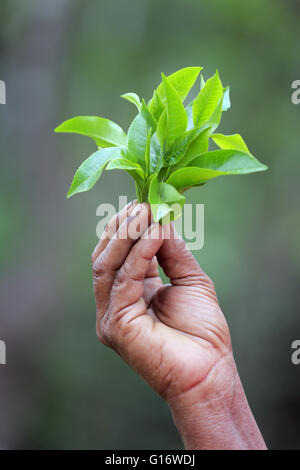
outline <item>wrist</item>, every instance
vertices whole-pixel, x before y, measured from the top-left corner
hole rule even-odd
[[[254,418],[246,398],[232,354],[220,359],[201,384],[177,397],[170,400],[169,404],[175,424],[182,438],[186,449],[227,449],[266,449],[265,444]]]

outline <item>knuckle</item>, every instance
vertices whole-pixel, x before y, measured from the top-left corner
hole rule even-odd
[[[107,272],[107,268],[106,266],[102,255],[99,255],[101,256],[97,258],[93,265],[93,274],[94,278],[97,278],[102,276]]]
[[[99,340],[102,344],[107,345],[106,339],[104,333],[103,335],[103,330],[99,327],[99,323],[97,321],[96,326],[96,333]]]
[[[114,337],[111,323],[109,320],[109,315],[105,315],[102,317],[97,319],[96,326],[96,333],[98,338],[100,342],[106,346],[111,347],[112,347],[113,341],[113,337]]]
[[[97,258],[97,254],[99,247],[100,243],[100,239],[99,241],[91,254],[90,258],[91,260],[92,266]]]

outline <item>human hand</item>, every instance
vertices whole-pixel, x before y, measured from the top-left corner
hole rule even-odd
[[[128,363],[167,401],[172,411],[175,422],[187,447],[208,448],[218,445],[216,439],[209,437],[214,432],[203,432],[203,418],[208,417],[224,429],[229,426],[227,406],[237,406],[233,399],[237,398],[245,418],[247,407],[247,402],[240,384],[233,357],[228,326],[220,308],[212,281],[202,270],[181,238],[175,233],[173,224],[165,226],[151,223],[151,211],[147,204],[132,203],[111,220],[92,256],[94,285],[97,313],[97,333],[102,343],[113,348]],[[164,286],[158,274],[158,262],[170,280],[170,284]],[[233,436],[235,446],[243,446],[235,441],[237,436]],[[191,438],[192,433],[196,438]]]

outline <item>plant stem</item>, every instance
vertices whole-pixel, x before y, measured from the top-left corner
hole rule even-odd
[[[138,186],[137,182],[135,182],[135,186],[136,192],[137,200],[139,203],[142,202],[141,197],[141,193],[139,185]]]

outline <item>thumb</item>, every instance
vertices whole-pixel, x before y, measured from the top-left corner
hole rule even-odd
[[[175,230],[173,223],[163,226],[163,243],[157,253],[157,259],[165,274],[169,277],[172,284],[183,285],[190,285],[202,283],[209,280],[209,278],[201,268],[184,241]]]

